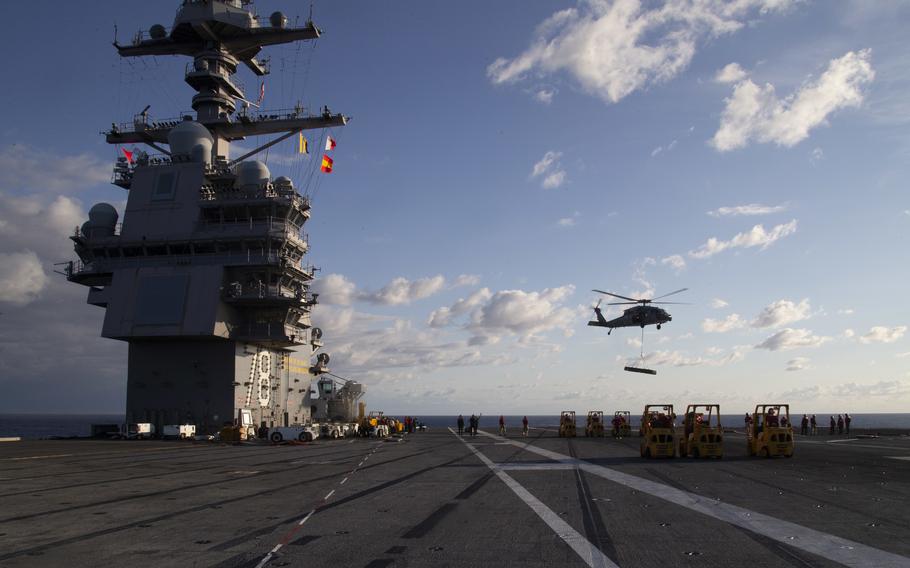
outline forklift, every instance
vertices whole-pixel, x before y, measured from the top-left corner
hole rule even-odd
[[[679,457],[686,457],[690,456],[695,458],[708,457],[715,457],[719,459],[723,458],[723,429],[720,422],[720,412],[718,404],[689,404],[684,417],[684,432],[679,441]]]
[[[588,411],[585,433],[585,437],[604,437],[603,411]]]
[[[619,439],[630,436],[631,432],[631,411],[615,411],[613,420],[612,421],[612,433],[613,437]]]
[[[776,456],[783,456],[790,459],[793,455],[795,446],[788,404],[761,404],[756,406],[752,419],[747,429],[747,450],[749,456],[762,456],[768,458]]]
[[[674,458],[676,449],[675,438],[675,417],[672,404],[655,404],[645,406],[642,418],[640,430],[641,437],[640,446],[640,453],[643,458],[663,457]]]
[[[559,432],[558,437],[576,437],[576,415],[575,411],[562,411],[560,418]]]

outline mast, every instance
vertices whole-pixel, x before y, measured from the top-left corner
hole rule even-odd
[[[235,116],[238,100],[250,105],[247,94],[234,78],[239,64],[243,64],[257,76],[266,76],[269,72],[268,59],[256,58],[264,46],[318,39],[322,32],[309,20],[300,28],[288,27],[286,16],[278,11],[271,15],[267,26],[261,25],[259,18],[243,7],[250,2],[239,0],[184,0],[169,34],[161,24],[151,26],[148,37],[139,32],[130,45],[113,44],[121,57],[138,57],[152,55],[180,55],[191,57],[193,61],[186,67],[185,82],[198,92],[193,96],[192,107],[197,113],[196,120],[210,131],[214,139],[211,162],[229,158],[229,142],[251,136],[279,133],[293,134],[305,130],[344,126],[350,118],[339,113],[333,114],[326,106],[319,115],[306,115],[300,107],[288,112],[251,117],[245,107]],[[145,143],[154,147],[167,142],[168,134],[175,121],[149,122],[147,112],[136,115],[133,122],[114,126],[106,135],[106,141],[111,144]]]

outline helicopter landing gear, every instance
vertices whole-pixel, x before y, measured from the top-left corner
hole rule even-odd
[[[661,324],[657,324],[656,328],[658,329],[656,330],[660,330],[661,328]]]
[[[612,329],[611,327],[608,331],[608,337],[611,334],[612,330]]]

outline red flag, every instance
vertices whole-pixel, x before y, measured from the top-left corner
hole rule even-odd
[[[328,156],[324,154],[322,161],[321,167],[321,171],[325,173],[331,173],[333,169],[333,160]]]
[[[133,157],[134,152],[129,151],[124,148],[121,148],[121,150],[124,155],[129,163],[133,163],[134,160]]]
[[[261,82],[260,85],[259,94],[258,98],[257,105],[261,105],[262,102],[264,98],[265,90],[264,82]]]
[[[328,136],[326,141],[325,150],[328,151],[333,150],[336,146],[336,141],[330,136]]]

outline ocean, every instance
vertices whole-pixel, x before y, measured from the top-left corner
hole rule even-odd
[[[0,414],[0,437],[20,437],[24,439],[38,439],[56,437],[79,437],[90,436],[91,424],[105,424],[122,423],[125,416],[116,414],[78,415]],[[863,413],[852,415],[853,419],[851,429],[910,429],[910,413]],[[415,415],[419,421],[431,428],[456,427],[457,415],[437,415],[425,416]],[[556,427],[559,422],[559,415],[528,415],[529,424],[533,427]],[[722,425],[740,428],[743,423],[743,415],[722,415]],[[498,424],[498,415],[481,415],[480,424],[482,428],[496,428]],[[507,428],[521,428],[522,415],[506,415]],[[821,431],[826,431],[829,414],[816,413]],[[794,412],[792,416],[794,423],[798,428],[802,414]],[[584,424],[586,413],[579,413],[576,419],[580,427]],[[639,417],[632,414],[632,427],[638,427]],[[611,418],[608,414],[606,422],[609,428]],[[466,423],[470,415],[464,415]]]

